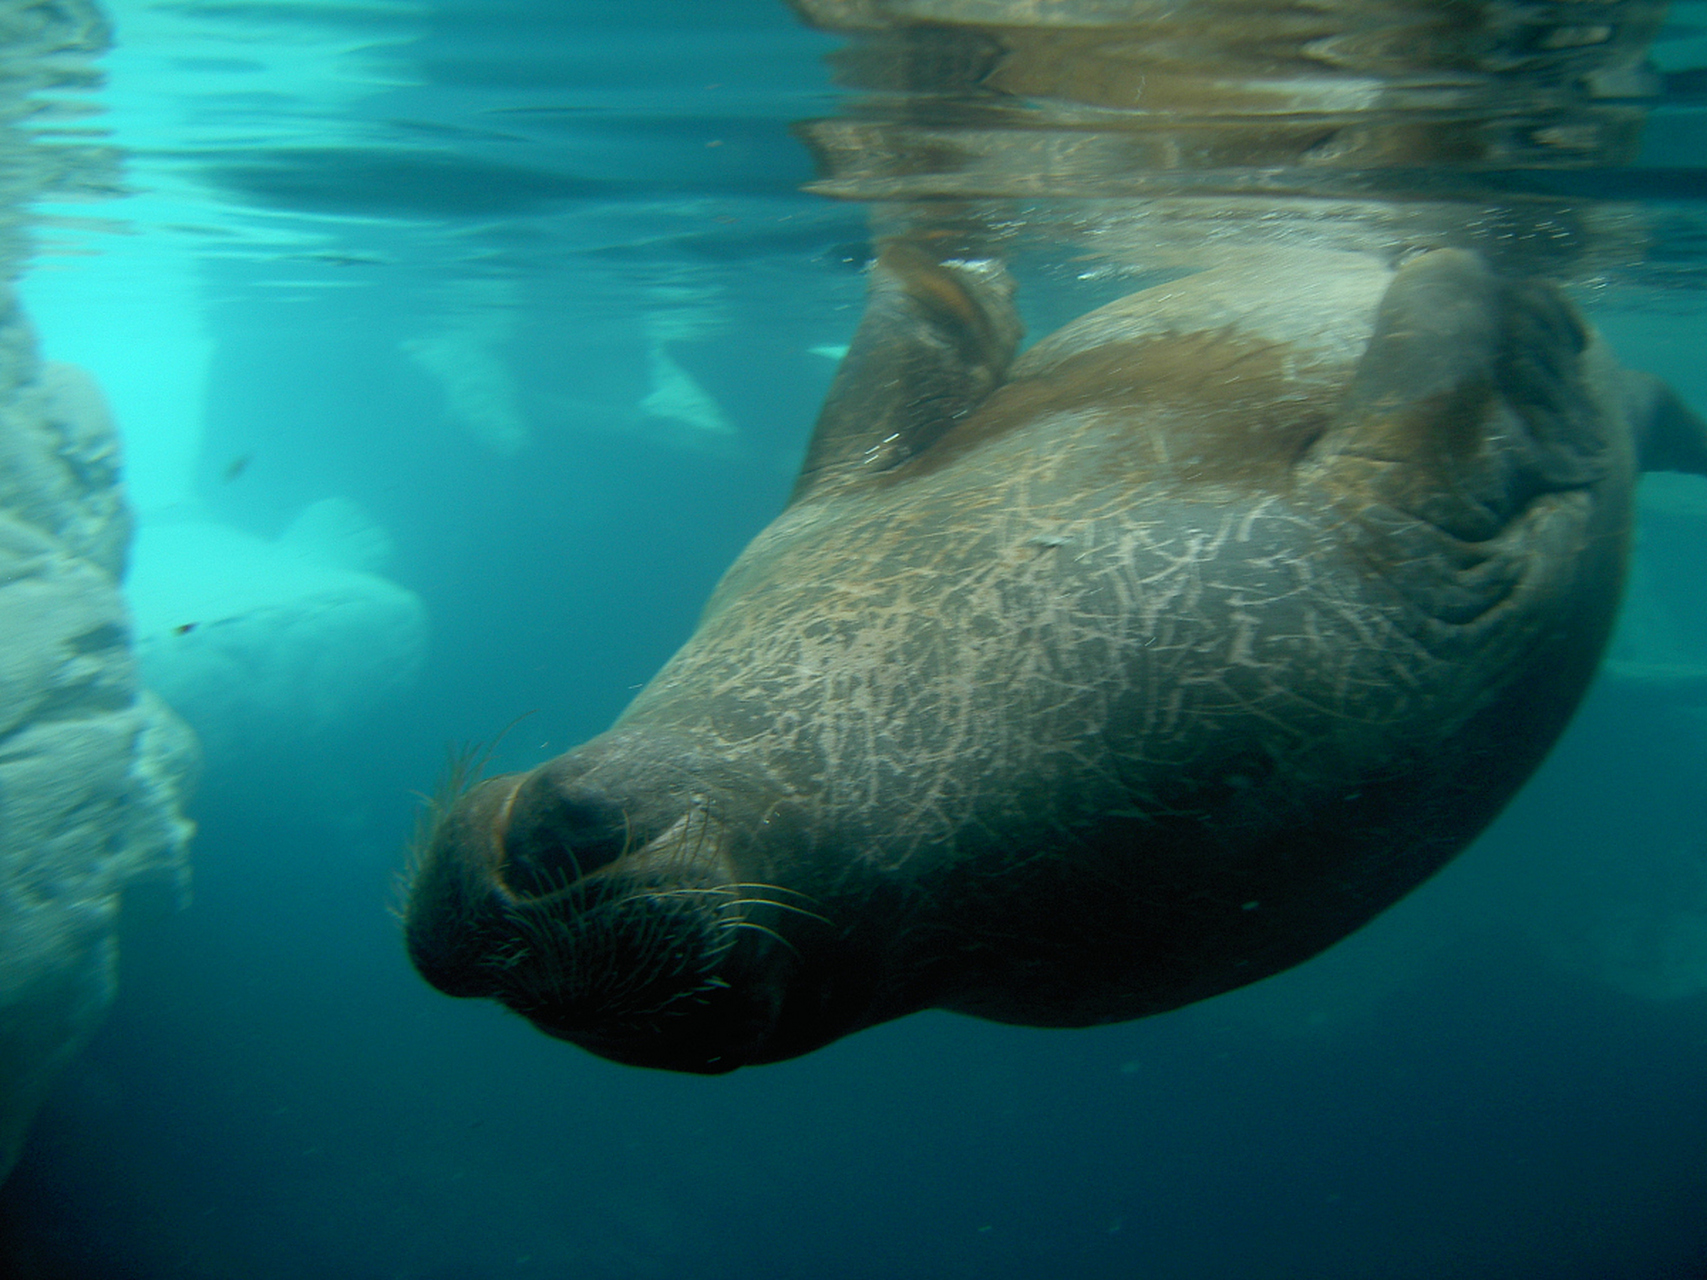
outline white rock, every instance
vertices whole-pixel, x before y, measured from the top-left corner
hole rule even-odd
[[[142,526],[137,536],[127,588],[135,617],[136,645],[145,683],[175,708],[200,735],[210,759],[226,762],[257,753],[268,754],[350,724],[411,688],[425,660],[427,626],[425,610],[417,595],[375,573],[388,556],[389,539],[352,504],[336,499],[310,506],[279,539],[270,541],[212,521],[184,520]]]

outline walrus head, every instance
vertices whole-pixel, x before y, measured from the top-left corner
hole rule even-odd
[[[706,1073],[795,1056],[863,1027],[930,1006],[1034,1025],[1091,1025],[1166,1010],[1274,974],[1342,938],[1431,874],[1487,824],[1548,750],[1593,674],[1617,608],[1637,460],[1707,470],[1707,429],[1661,388],[1625,376],[1555,288],[1502,278],[1464,251],[1427,253],[1400,268],[1346,255],[1305,255],[1207,272],[1110,303],[1014,357],[1020,331],[1002,269],[893,243],[878,260],[866,315],[830,391],[789,506],[726,573],[693,635],[608,732],[528,773],[493,777],[437,808],[407,895],[406,941],[419,972],[445,993],[496,998],[550,1033],[622,1062]]]
[[[773,926],[779,914],[811,915],[810,907],[790,888],[744,880],[740,828],[726,815],[735,787],[715,769],[695,769],[692,750],[615,734],[531,771],[479,781],[449,805],[436,802],[408,888],[407,941],[412,960],[429,982],[450,995],[495,998],[551,1034],[623,1063],[713,1073],[761,1058],[786,989],[787,945]]]

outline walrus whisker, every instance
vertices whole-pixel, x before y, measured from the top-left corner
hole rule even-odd
[[[818,913],[788,903],[780,902],[771,899],[744,897],[739,899],[738,903],[770,906],[782,911],[791,912],[797,915],[814,920],[827,926],[833,926],[833,922],[828,918]]]
[[[799,911],[804,910],[788,904],[740,894],[734,885],[712,886],[674,886],[649,890],[651,896],[666,897],[713,898],[728,906],[747,904],[759,904],[776,906],[780,909]]]
[[[730,882],[729,887],[741,889],[759,889],[792,895],[810,900],[815,900],[812,895],[790,887],[767,882],[751,881]]]
[[[586,885],[568,882],[562,870],[553,869],[554,889],[508,911],[511,926],[523,942],[490,955],[488,964],[502,975],[512,1003],[521,1008],[539,1007],[547,998],[560,998],[564,991],[597,987],[590,995],[609,1013],[613,1006],[629,1006],[629,1017],[645,1015],[634,1009],[634,997],[697,966],[703,975],[708,964],[728,948],[715,944],[696,966],[685,965],[675,947],[677,912],[643,915],[637,930],[630,917],[635,906],[654,907],[670,901],[710,903],[714,935],[749,926],[793,948],[791,943],[763,925],[730,917],[752,899],[743,898],[730,886],[643,886],[614,899],[589,905]],[[598,938],[613,939],[620,928],[628,931],[621,944],[631,961],[591,984],[576,954],[581,948],[599,952]],[[787,904],[756,900],[786,910],[803,910]],[[531,962],[528,975],[515,974],[524,962]],[[570,919],[558,915],[567,906]],[[668,1007],[669,999],[652,1011]]]
[[[714,887],[691,889],[686,891],[717,894],[736,893],[734,901],[744,904],[766,905],[807,917],[827,925],[833,924],[827,917],[794,904],[770,898],[755,897],[738,891],[757,890],[774,893],[790,894],[817,905],[818,900],[811,895],[782,886],[760,882],[731,882],[724,885]]]
[[[731,882],[727,887],[732,889],[743,890],[754,890],[791,895],[816,904],[819,900],[807,893],[784,886],[761,882]]]
[[[729,910],[750,905],[771,907],[805,917],[829,926],[834,923],[826,917],[790,903],[739,894],[737,890],[744,888],[775,888],[776,886],[731,883],[717,886],[674,886],[650,891],[651,896],[662,897],[672,896],[716,898],[720,900],[719,910]]]
[[[406,844],[404,866],[392,877],[392,900],[387,907],[390,914],[401,923],[406,920],[406,904],[419,881],[428,852],[438,839],[445,821],[459,800],[484,778],[486,768],[499,745],[516,725],[535,712],[531,710],[512,718],[488,743],[475,740],[445,746],[445,763],[430,793],[411,792],[420,803]]]
[[[756,931],[769,937],[781,944],[798,957],[800,953],[797,947],[780,934],[766,926],[750,920],[743,919],[723,923],[720,928],[731,931],[745,929]]]
[[[485,964],[499,985],[498,998],[523,1015],[562,1010],[568,1004],[605,1023],[619,1023],[641,1032],[649,1020],[679,1015],[687,1005],[703,1005],[707,993],[718,989],[713,968],[732,943],[723,936],[742,900],[725,886],[643,884],[608,898],[600,898],[586,882],[569,880],[562,868],[551,868],[549,892],[517,902],[504,912],[513,940],[490,951]],[[683,924],[697,917],[705,946],[684,949],[680,944]]]
[[[833,922],[822,915],[791,904],[770,899],[745,896],[729,896],[727,903],[727,907],[767,906],[808,918],[829,926]],[[721,893],[721,890],[701,890],[689,892],[714,893]]]
[[[586,895],[586,888],[578,874],[573,879],[563,867],[549,866],[538,872],[538,877],[546,886],[545,892],[528,896],[525,901],[530,905],[555,904],[558,900]]]

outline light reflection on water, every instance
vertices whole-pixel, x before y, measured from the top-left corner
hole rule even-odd
[[[1230,253],[1324,246],[1397,257],[1434,244],[1472,245],[1512,272],[1540,271],[1644,309],[1707,278],[1700,97],[1707,59],[1699,6],[1627,1],[1581,4],[1447,6],[1219,0],[1185,6],[1105,0],[794,0],[679,3],[533,5],[517,0],[201,3],[117,0],[103,89],[57,96],[82,112],[78,142],[106,176],[45,200],[29,297],[44,330],[66,334],[64,355],[101,368],[108,360],[72,318],[87,306],[130,307],[143,342],[174,312],[178,349],[195,352],[208,308],[380,308],[414,321],[396,341],[416,368],[432,371],[436,351],[526,363],[513,338],[572,322],[634,328],[638,358],[671,377],[667,347],[734,324],[801,331],[801,351],[845,342],[873,238],[906,233],[1009,259],[1034,334],[1160,274],[1201,268]],[[473,378],[445,393],[488,443],[521,438],[500,377]],[[540,391],[540,413],[583,412],[588,396],[559,384]],[[676,424],[702,447],[720,447],[714,419],[690,408]],[[634,412],[606,404],[591,415],[618,431]]]
[[[1694,5],[1679,5],[1668,28],[1660,4],[1549,5],[1217,4],[831,3],[798,0],[813,32],[779,3],[526,6],[520,3],[184,4],[119,0],[102,104],[111,142],[127,154],[129,199],[103,205],[51,206],[44,257],[94,251],[138,259],[155,252],[273,263],[272,274],[329,283],[317,268],[401,267],[430,276],[537,275],[571,264],[676,262],[716,276],[777,255],[811,259],[861,237],[862,211],[798,193],[877,203],[881,226],[945,218],[1008,244],[1071,242],[1077,252],[1139,269],[1213,239],[1263,242],[1315,234],[1391,252],[1452,237],[1579,275],[1632,274],[1657,228],[1673,278],[1698,271],[1699,99],[1704,49]],[[139,243],[90,234],[103,224]]]

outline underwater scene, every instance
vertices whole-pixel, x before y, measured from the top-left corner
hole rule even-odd
[[[1707,1250],[1707,1],[1595,0],[0,0],[0,1224],[0,1280],[1484,1280],[1700,1280]]]

